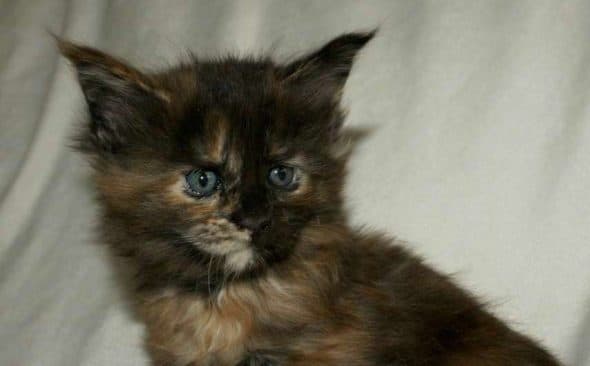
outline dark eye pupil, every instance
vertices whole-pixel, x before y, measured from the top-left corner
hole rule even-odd
[[[198,184],[202,187],[207,187],[207,186],[209,179],[205,173],[201,173],[201,174],[198,178]]]
[[[277,173],[279,180],[284,181],[287,177],[287,173],[283,167],[277,169]]]

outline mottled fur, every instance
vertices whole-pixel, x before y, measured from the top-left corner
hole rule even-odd
[[[507,327],[470,295],[403,248],[394,240],[350,228],[341,204],[347,152],[343,147],[341,92],[358,51],[373,37],[372,33],[343,35],[308,55],[287,64],[278,64],[269,59],[241,59],[229,57],[217,60],[192,59],[170,70],[143,73],[122,61],[93,49],[59,40],[60,51],[74,64],[87,102],[90,117],[77,138],[79,149],[91,160],[102,210],[102,231],[105,241],[137,268],[135,297],[138,311],[147,326],[147,346],[156,365],[349,365],[557,365],[556,361],[538,345]],[[198,168],[212,169],[223,179],[223,187],[211,197],[196,198],[186,192],[185,173]],[[297,167],[297,187],[291,192],[274,189],[267,183],[268,170],[277,163]],[[246,218],[265,222],[264,229],[246,229],[237,222]]]

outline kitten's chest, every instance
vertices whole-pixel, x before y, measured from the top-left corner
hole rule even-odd
[[[213,302],[193,296],[174,294],[166,294],[147,299],[140,306],[140,311],[145,320],[148,331],[148,347],[154,352],[174,360],[180,365],[188,364],[197,366],[214,365],[236,365],[243,357],[254,332],[253,315],[253,309],[248,306],[230,301],[219,301]]]

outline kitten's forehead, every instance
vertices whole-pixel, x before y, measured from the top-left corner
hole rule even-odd
[[[205,98],[207,104],[222,106],[229,109],[248,106],[247,101],[252,107],[273,96],[281,84],[277,77],[275,65],[271,61],[262,60],[257,62],[230,58],[222,62],[208,63],[203,63],[195,65],[196,87],[200,98]]]
[[[199,152],[204,155],[205,159],[216,165],[219,165],[223,163],[226,157],[226,153],[229,137],[230,122],[227,116],[218,110],[211,110],[206,116],[203,122],[203,143],[198,145]]]
[[[281,107],[283,95],[279,90],[279,86],[269,87],[270,81],[257,78],[250,80],[254,85],[245,86],[239,83],[243,87],[232,87],[233,95],[209,99],[205,104],[201,99],[199,109],[200,114],[188,119],[193,123],[199,123],[203,127],[195,129],[194,146],[199,157],[215,165],[223,165],[227,169],[236,173],[254,163],[259,163],[262,158],[287,152],[283,144],[287,141],[281,137],[288,124],[285,114]]]
[[[321,140],[320,132],[324,120],[329,120],[333,105],[329,104],[319,108],[317,104],[309,104],[307,99],[303,98],[298,91],[277,77],[275,65],[260,63],[249,63],[241,61],[227,62],[220,64],[209,64],[196,66],[190,78],[183,78],[183,82],[190,80],[195,86],[190,96],[184,95],[180,102],[181,118],[181,130],[179,134],[181,141],[189,142],[189,150],[193,152],[192,160],[199,166],[208,164],[221,170],[226,174],[244,180],[248,174],[259,174],[259,170],[273,161],[282,161],[292,157],[301,152],[316,148],[316,142]]]
[[[236,116],[221,109],[212,109],[206,113],[202,121],[202,127],[197,133],[192,143],[196,162],[218,168],[230,176],[247,180],[249,175],[253,174],[266,154],[267,150],[267,131],[270,126],[265,126],[254,118],[246,115]]]

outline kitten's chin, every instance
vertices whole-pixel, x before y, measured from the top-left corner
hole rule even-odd
[[[255,260],[255,256],[254,251],[251,247],[246,249],[240,250],[233,252],[228,253],[225,257],[224,265],[226,272],[237,273],[241,273],[246,271],[254,266]]]

